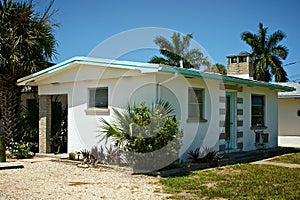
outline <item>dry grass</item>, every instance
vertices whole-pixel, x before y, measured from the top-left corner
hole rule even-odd
[[[187,176],[162,179],[161,182],[165,187],[165,191],[172,194],[172,199],[300,199],[300,168],[295,169],[273,166],[269,166],[246,164],[239,164],[230,166],[199,171],[196,171],[192,174]]]
[[[278,162],[287,163],[296,164],[300,164],[300,152],[296,153],[293,153],[280,156],[277,157],[269,161]]]

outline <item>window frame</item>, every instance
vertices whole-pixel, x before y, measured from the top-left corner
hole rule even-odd
[[[102,87],[98,87],[88,88],[87,101],[87,105],[86,114],[109,114],[109,88],[106,86],[100,86]],[[97,103],[95,99],[93,103],[91,97],[93,95],[95,96],[92,98],[96,98],[97,92],[97,90],[101,90],[105,89],[107,94],[107,96],[105,97],[100,97],[100,98],[104,98],[105,105],[103,106],[97,106]],[[94,92],[94,94],[91,94],[91,92]],[[101,94],[97,94],[99,95],[101,96]],[[94,105],[91,105],[92,104]]]
[[[267,128],[266,125],[266,97],[265,95],[257,94],[251,94],[251,129],[263,129]],[[254,97],[258,97],[262,98],[262,104],[258,103],[259,104],[254,104]],[[256,117],[262,118],[259,121],[263,122],[259,124],[254,124],[253,118]],[[259,112],[259,109],[262,113],[263,114],[257,113],[254,114],[254,107],[261,107],[262,108],[258,109]]]
[[[207,122],[207,120],[205,118],[205,89],[203,88],[193,87],[189,87],[188,89],[188,93],[187,110],[187,122]],[[193,107],[196,105],[199,109],[199,116],[194,115],[191,113],[190,112],[190,106],[194,106]],[[198,102],[192,102],[191,95],[193,95],[195,99],[196,95],[196,93],[197,93],[200,92],[201,97],[201,101],[200,103],[198,98],[197,101]],[[195,100],[194,98],[193,100]],[[191,93],[192,91],[192,94]]]

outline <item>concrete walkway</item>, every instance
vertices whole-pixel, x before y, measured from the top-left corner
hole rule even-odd
[[[274,162],[267,160],[260,160],[262,161],[257,161],[252,163],[252,164],[265,165],[271,165],[283,167],[292,168],[300,168],[300,164],[283,163],[278,162]]]
[[[0,162],[0,170],[9,169],[24,168],[24,166],[22,162]]]

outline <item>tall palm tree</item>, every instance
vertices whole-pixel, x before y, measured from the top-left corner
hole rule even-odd
[[[181,39],[181,34],[179,33],[174,32],[172,36],[171,37],[171,41],[161,36],[155,37],[157,38],[153,41],[160,47],[160,54],[164,55],[162,56],[164,57],[155,56],[148,62],[153,63],[155,63],[168,65],[173,66],[189,68],[195,68],[199,69],[201,65],[205,65],[208,66],[210,65],[209,61],[205,58],[203,54],[200,50],[195,48],[191,49],[189,49],[190,44],[190,40],[193,38],[192,34],[187,34],[186,36],[182,36],[182,38]]]
[[[15,135],[19,134],[20,130],[20,102],[21,88],[17,86],[17,80],[22,77],[47,67],[47,62],[52,58],[55,53],[56,41],[53,32],[53,27],[57,25],[51,21],[51,17],[55,13],[51,10],[54,0],[50,3],[44,13],[35,12],[32,1],[26,2],[22,2],[14,0],[1,0],[0,3],[0,110],[2,117],[4,132],[6,139],[6,143],[10,142]]]
[[[285,33],[279,30],[269,35],[267,34],[268,28],[264,27],[262,23],[259,23],[259,29],[256,35],[250,32],[243,32],[241,35],[241,39],[247,43],[251,48],[251,53],[254,64],[254,79],[268,82],[272,80],[272,76],[274,76],[276,82],[285,82],[288,80],[287,75],[282,65],[282,60],[285,60],[288,54],[288,50],[285,46],[278,44],[281,41],[286,37]]]

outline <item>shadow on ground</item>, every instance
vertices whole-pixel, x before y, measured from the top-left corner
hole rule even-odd
[[[237,152],[225,153],[221,154],[222,158],[219,163],[219,166],[223,166],[241,163],[249,163],[258,161],[290,153],[295,153],[300,152],[300,149],[280,147],[276,148],[270,149],[262,149],[253,151],[243,152]],[[211,168],[210,163],[187,163],[180,166],[182,167],[168,169],[164,169],[153,172],[147,173],[146,174],[151,176],[170,177],[186,176],[196,170],[199,170]]]

